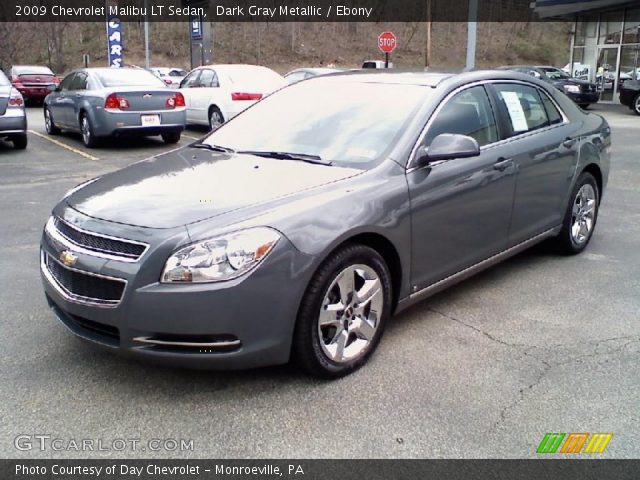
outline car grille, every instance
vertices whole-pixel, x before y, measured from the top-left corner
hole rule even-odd
[[[146,250],[148,245],[144,243],[110,237],[82,230],[67,223],[58,218],[54,218],[54,226],[58,233],[74,244],[95,253],[130,261],[135,261],[139,259]]]
[[[595,84],[590,84],[588,85],[584,85],[582,88],[583,92],[588,93],[593,93],[597,91],[597,88]]]
[[[51,277],[62,291],[64,297],[72,301],[101,306],[115,306],[120,303],[126,286],[126,281],[121,279],[117,279],[70,268],[62,265],[48,254],[43,252],[43,257],[44,266]]]

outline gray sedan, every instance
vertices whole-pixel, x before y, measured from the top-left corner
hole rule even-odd
[[[241,368],[284,363],[293,358],[309,373],[334,379],[362,366],[376,348],[389,317],[436,292],[548,238],[562,252],[575,255],[585,249],[593,233],[609,170],[610,129],[603,117],[582,111],[559,90],[530,76],[501,70],[452,75],[425,73],[354,73],[309,79],[276,92],[221,127],[203,141],[94,179],[68,193],[53,210],[42,237],[41,268],[47,301],[61,322],[79,337],[127,355],[190,367]]]
[[[19,91],[13,87],[3,72],[0,71],[0,139],[7,139],[11,141],[16,149],[25,149],[27,146],[27,122],[24,99]]]
[[[62,129],[81,133],[84,144],[88,147],[95,147],[100,138],[115,135],[133,134],[142,136],[161,135],[166,143],[178,143],[186,121],[185,102],[182,94],[166,87],[165,83],[147,70],[128,68],[89,68],[75,71],[66,76],[53,92],[46,97],[44,107],[45,124],[47,132],[51,135],[59,134]]]

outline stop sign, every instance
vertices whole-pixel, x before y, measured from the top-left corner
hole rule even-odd
[[[397,45],[397,41],[396,37],[394,33],[389,31],[381,33],[378,38],[378,45],[380,50],[385,53],[391,53],[395,49]]]

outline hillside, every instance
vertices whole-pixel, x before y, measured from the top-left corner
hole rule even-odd
[[[214,56],[216,62],[264,64],[284,73],[293,67],[333,64],[340,67],[357,67],[364,59],[383,58],[377,48],[377,36],[381,31],[392,30],[398,36],[398,48],[391,58],[397,68],[419,68],[424,66],[426,29],[424,23],[257,23],[218,23],[214,25]],[[92,66],[106,65],[106,37],[104,25],[100,23],[0,23],[0,65],[4,70],[12,64],[27,63],[49,64],[59,74],[82,65],[82,54],[90,54]],[[484,67],[514,63],[539,63],[563,65],[567,62],[569,46],[568,35],[570,25],[566,23],[529,23],[525,22],[495,23],[478,23],[477,66]],[[152,64],[189,67],[188,27],[186,23],[152,23],[150,29]],[[455,68],[464,66],[466,43],[466,23],[443,23],[432,24],[432,65],[436,67]],[[124,24],[125,58],[126,63],[144,65],[143,25],[138,23]]]

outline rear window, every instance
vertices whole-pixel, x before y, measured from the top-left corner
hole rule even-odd
[[[167,87],[163,82],[151,73],[145,70],[125,68],[121,69],[117,68],[100,70],[96,74],[96,75],[101,84],[105,87],[143,86],[160,87]]]
[[[15,75],[53,75],[53,73],[48,67],[36,66],[17,66],[12,68]]]
[[[5,75],[1,70],[0,73],[0,86],[6,86],[10,85],[10,83]]]

